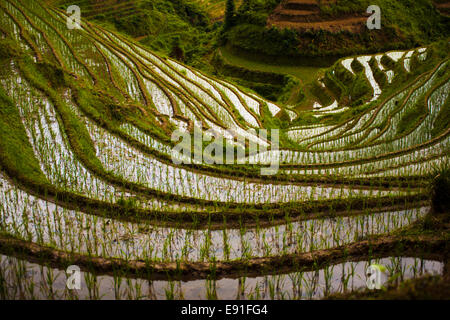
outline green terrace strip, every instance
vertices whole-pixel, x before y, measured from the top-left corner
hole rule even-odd
[[[280,256],[218,262],[214,260],[209,262],[185,262],[181,260],[174,262],[166,262],[146,260],[139,260],[107,259],[90,255],[81,255],[75,252],[69,253],[21,240],[14,239],[9,236],[0,236],[0,248],[2,253],[20,257],[28,257],[43,258],[52,265],[59,265],[66,266],[75,263],[84,269],[92,272],[109,274],[126,272],[131,277],[145,276],[154,279],[203,279],[212,273],[216,277],[238,277],[243,274],[251,275],[269,274],[274,273],[287,273],[292,269],[297,270],[315,268],[328,265],[332,263],[338,263],[360,258],[370,259],[386,257],[401,252],[410,256],[421,256],[436,259],[442,256],[442,251],[448,250],[448,244],[445,239],[440,239],[424,236],[414,238],[410,236],[389,236],[360,241],[348,245],[325,250],[317,250],[300,254],[287,254]]]
[[[158,46],[158,41],[171,38],[166,31],[157,36],[141,34],[131,26],[120,28],[123,21],[158,17],[165,1],[78,0],[83,12],[79,30],[67,28],[66,1],[4,0],[0,5],[0,299],[137,299],[141,298],[174,299],[317,299],[364,289],[365,270],[372,262],[386,265],[386,284],[424,276],[447,277],[448,251],[448,157],[450,153],[449,100],[450,79],[449,44],[446,39],[420,46],[412,42],[406,49],[374,53],[363,50],[332,62],[327,68],[313,68],[307,82],[295,80],[296,75],[277,75],[285,91],[276,103],[262,97],[250,81],[244,82],[238,75],[217,73],[193,67],[198,51],[186,52],[180,47],[187,39],[178,39],[179,48],[166,57],[163,53],[174,43]],[[223,41],[239,42],[235,30],[262,30],[241,24],[247,8],[249,19],[256,12],[283,27],[284,6],[315,8],[314,18],[337,15],[344,9],[327,3],[323,8],[301,0],[272,5],[243,1],[236,14],[235,26],[228,23],[211,25],[197,2],[178,0],[167,8],[167,17],[196,17],[186,29],[212,33],[204,39],[217,38],[216,48],[230,49]],[[82,269],[82,288],[78,293],[65,288],[67,266],[76,265]],[[233,160],[226,164],[211,161],[227,158],[217,152],[233,150]],[[200,1],[217,14],[223,1]],[[272,175],[261,175],[262,170],[275,163],[279,170]],[[179,147],[204,155],[200,160],[180,151]],[[242,74],[246,73],[245,67],[221,66]],[[252,77],[275,77],[253,70]],[[291,31],[272,31],[290,39]],[[217,66],[228,62],[215,55]],[[25,270],[34,273],[31,277],[24,276]],[[178,136],[189,138],[177,143]],[[202,142],[195,141],[201,131]]]

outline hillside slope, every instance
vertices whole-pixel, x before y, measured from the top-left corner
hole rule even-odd
[[[269,17],[267,22],[269,27],[274,26],[280,28],[290,28],[300,32],[324,30],[335,33],[343,31],[354,32],[361,32],[365,26],[367,19],[365,12],[345,14],[338,17],[332,17],[322,14],[321,6],[327,6],[336,5],[336,0],[323,1],[313,0],[289,0],[282,1]]]
[[[364,0],[351,1],[347,0],[333,0],[327,1],[307,0],[288,0],[282,1],[274,8],[270,5],[257,5],[258,1],[250,0],[250,6],[241,6],[236,15],[235,26],[228,33],[228,43],[237,49],[262,53],[273,56],[287,55],[295,57],[328,56],[341,56],[362,53],[372,53],[402,48],[417,47],[447,36],[449,21],[439,14],[431,0],[407,0],[403,1],[393,0],[386,0],[378,1],[382,15],[382,28],[378,30],[370,30],[366,27],[367,15],[366,11],[371,2]],[[443,2],[438,6],[446,6]]]
[[[78,5],[81,9],[82,17],[108,28],[130,36],[153,49],[184,62],[194,64],[198,62],[208,50],[208,44],[214,36],[207,11],[196,1],[182,0],[102,0],[98,1],[92,0],[79,0],[73,1],[59,0],[53,3],[64,11],[69,5]]]
[[[0,3],[0,298],[42,298],[49,299],[90,298],[222,298],[322,298],[333,292],[359,289],[346,283],[360,275],[344,273],[349,267],[363,270],[376,259],[389,267],[396,279],[423,275],[425,269],[442,273],[448,258],[448,219],[437,220],[437,214],[447,213],[450,176],[448,166],[450,150],[450,48],[447,40],[409,49],[343,58],[322,72],[308,92],[316,110],[300,115],[286,106],[275,105],[250,91],[166,57],[117,32],[83,19],[80,29],[67,29],[67,13],[42,1],[5,0]],[[83,290],[66,290],[66,267],[75,264],[84,270]],[[292,289],[277,286],[288,277],[294,285]],[[221,279],[233,290],[215,290]],[[29,259],[40,272],[29,272],[29,264],[20,259]],[[330,278],[342,279],[337,289],[330,286]],[[247,288],[245,279],[250,277],[259,287]],[[225,165],[217,161],[231,154],[233,158]],[[107,274],[109,284],[102,286],[100,278]],[[202,151],[202,157],[191,157],[193,151]],[[279,129],[264,136],[262,129]],[[185,293],[180,282],[190,281]],[[126,294],[120,289],[125,282]]]

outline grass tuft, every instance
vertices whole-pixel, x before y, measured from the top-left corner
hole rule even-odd
[[[433,173],[431,176],[430,190],[431,194],[432,207],[434,213],[444,213],[450,209],[450,164],[447,160],[439,167],[435,168]]]

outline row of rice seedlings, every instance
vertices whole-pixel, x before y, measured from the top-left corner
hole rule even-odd
[[[435,84],[439,70],[440,70],[446,66],[444,63],[432,76],[431,78],[417,89],[410,95],[406,104],[399,112],[395,113],[392,119],[390,119],[390,124],[385,131],[378,136],[374,143],[381,143],[388,142],[396,135],[396,125],[402,117],[410,108],[414,107],[420,98]],[[360,141],[360,138],[364,136],[365,132],[363,131],[359,131],[351,136],[347,135],[343,135],[342,137],[315,144],[312,150],[331,150],[335,148],[341,149],[344,146],[352,146],[355,142],[359,142],[360,148],[364,148],[364,141]],[[374,122],[368,130],[379,130],[381,133],[380,125],[380,121],[384,121],[388,116],[387,111],[392,111],[392,107],[394,106],[393,102],[397,103],[398,99],[397,97],[390,100],[390,103],[386,104],[387,108],[383,108],[382,112],[377,115],[378,121]]]
[[[290,129],[287,133],[288,138],[293,141],[298,143],[303,140],[317,135],[322,134],[331,129],[335,127],[333,126],[322,126],[318,127],[310,128],[294,129]]]
[[[231,128],[237,126],[236,122],[231,118],[228,110],[224,107],[226,104],[219,92],[221,92],[233,103],[232,107],[236,108],[247,124],[253,127],[260,127],[254,116],[249,113],[231,90],[217,83],[212,86],[211,83],[198,76],[186,68],[172,62],[167,63],[148,52],[141,49],[136,50],[110,32],[107,34],[118,44],[122,46],[132,53],[139,56],[153,65],[160,75],[164,74],[164,76],[169,77],[186,88],[195,93],[195,95],[201,97],[203,103],[214,109],[216,116],[224,122],[224,124]]]
[[[323,133],[319,133],[303,139],[299,141],[299,145],[303,148],[310,148],[316,144],[324,141],[336,139],[340,138],[342,135],[349,134],[360,131],[372,118],[376,114],[377,108],[371,108],[366,111],[362,115],[352,119],[350,119],[343,123],[335,126],[328,130]]]
[[[169,116],[171,118],[173,117],[174,113],[172,105],[169,99],[163,91],[154,83],[144,78],[143,80],[146,87],[146,88],[151,96],[154,104],[156,107],[159,113]]]
[[[341,138],[341,137],[357,133],[365,129],[370,123],[372,128],[376,128],[380,126],[391,112],[397,107],[398,103],[403,100],[410,88],[405,88],[382,104],[381,106],[368,109],[361,117],[348,121],[348,125],[339,125],[323,134],[319,134],[303,140],[302,145],[305,146],[313,146],[318,143]],[[419,79],[416,84],[420,83],[423,80]]]
[[[380,131],[380,125],[383,124],[386,118],[393,108],[392,102],[396,102],[395,103],[396,106],[398,102],[398,96],[395,100],[393,99],[389,100],[386,104],[382,105],[381,113],[380,111],[377,115],[376,113],[376,119],[368,130],[372,130],[372,131],[369,136],[370,136],[361,141],[359,141],[359,147],[363,147],[364,140],[365,141],[371,141],[374,137],[378,136],[378,132]],[[339,144],[334,146],[337,148],[343,148]],[[336,139],[340,137],[340,135],[338,135],[334,137],[336,138]],[[354,145],[350,144],[348,144],[349,146],[354,147]],[[407,91],[409,90],[404,90],[403,95]],[[390,108],[385,108],[390,104]],[[436,73],[432,74],[436,76]],[[420,82],[419,80],[417,83]],[[377,132],[377,134],[374,133]]]
[[[128,87],[128,93],[133,97],[137,99],[139,94],[138,86],[135,79],[133,79],[133,75],[130,69],[133,64],[126,56],[116,50],[115,49],[113,54],[111,51],[101,44],[98,46],[107,57],[114,61],[110,64],[114,67],[116,67],[120,70],[120,74],[124,75],[128,74],[130,76],[124,80]],[[103,35],[105,41],[109,40],[107,37],[115,38],[113,35],[108,34],[108,37],[105,35]],[[179,86],[177,82],[169,79],[175,86]],[[258,141],[258,138],[253,136],[251,137],[257,141]],[[110,53],[105,52],[102,50],[109,50]],[[237,130],[243,130],[241,127]],[[128,63],[123,63],[124,60]],[[156,67],[152,66],[153,70]],[[120,66],[116,66],[117,63]],[[159,102],[157,99],[157,103]],[[259,141],[261,143],[263,141]],[[102,35],[101,33],[98,34]]]
[[[258,116],[261,116],[261,104],[264,103],[262,98],[259,97],[255,99],[254,95],[252,96],[244,92],[240,89],[235,86],[236,85],[231,84],[219,79],[213,80],[215,79],[208,78],[208,82],[209,81],[214,84],[218,83],[223,85],[224,86],[229,88],[238,94],[241,99],[244,100],[245,104],[252,112]],[[199,73],[201,72],[197,71],[195,72]],[[203,77],[206,78],[205,74]]]
[[[311,145],[313,145],[316,141],[320,141],[329,139],[341,136],[341,135],[350,130],[354,127],[360,125],[362,126],[374,114],[376,110],[375,108],[371,108],[366,111],[362,115],[352,119],[346,120],[345,122],[335,125],[331,126],[331,128],[322,133],[318,133],[300,140],[298,141],[299,145],[303,148],[307,148]]]
[[[272,150],[250,157],[250,161],[263,164],[268,164],[278,158],[281,163],[298,164],[326,164],[331,163],[365,159],[369,159],[374,157],[415,147],[428,142],[431,138],[431,131],[434,120],[439,113],[448,96],[448,91],[449,82],[439,88],[433,93],[428,101],[429,113],[426,118],[413,132],[394,140],[384,143],[368,146],[353,150],[311,152],[307,152],[284,150],[280,150],[276,151]],[[341,142],[335,141],[336,145],[340,143],[345,143],[345,137]]]
[[[244,118],[248,122],[254,122],[254,115],[249,114],[249,110],[253,111],[256,115],[260,116],[260,103],[234,86],[223,81],[213,79],[203,74],[197,70],[193,70],[171,59],[165,59],[165,61],[160,61],[176,69],[186,76],[194,81],[194,82],[202,84],[205,88],[209,90],[219,99],[221,99],[220,91],[231,101],[233,105]],[[141,52],[144,51],[141,47]]]
[[[82,31],[77,30],[72,32],[68,32],[67,27],[67,22],[57,19],[49,12],[37,2],[29,3],[30,2],[17,1],[21,3],[22,7],[32,11],[36,13],[46,21],[50,25],[57,30],[58,33],[64,36],[65,40],[74,53],[75,52],[78,57],[78,61],[85,65],[87,69],[85,70],[91,69],[91,75],[93,74],[97,77],[101,77],[107,74],[107,70],[100,53],[87,41]]]
[[[406,89],[384,103],[378,108],[372,108],[357,119],[352,121],[350,128],[345,127],[340,127],[339,130],[331,131],[324,135],[306,141],[310,150],[318,151],[322,150],[321,146],[326,143],[329,149],[336,146],[335,141],[346,138],[348,142],[353,141],[359,141],[362,136],[363,138],[367,126],[372,123],[371,127],[375,127],[379,126],[378,122],[383,121],[396,105],[398,101],[402,100],[408,91]],[[336,147],[341,149],[351,144],[344,144],[346,145]]]
[[[359,177],[368,177],[366,178],[375,177],[397,177],[420,176],[426,176],[435,171],[435,168],[438,168],[448,162],[448,151],[444,156],[434,159],[418,163],[409,164],[407,165],[391,169],[387,169],[380,172],[373,173],[369,173],[362,175],[357,176]]]
[[[335,175],[348,176],[367,175],[401,167],[408,167],[416,165],[420,166],[423,163],[431,161],[440,156],[445,157],[448,153],[450,149],[450,135],[443,140],[433,145],[415,150],[407,154],[395,157],[359,164],[355,164],[347,166],[316,169],[290,170],[282,170],[287,174],[295,174],[310,175],[314,174],[323,175]],[[422,173],[427,174],[429,167],[423,166]]]
[[[96,147],[97,156],[106,169],[114,173],[125,180],[134,182],[156,190],[177,195],[213,201],[244,203],[270,203],[327,199],[339,197],[341,193],[348,195],[385,195],[398,193],[393,191],[367,190],[359,190],[342,187],[325,188],[318,186],[278,185],[254,183],[243,181],[214,177],[177,168],[161,162],[156,159],[144,154],[138,150],[129,146],[122,140],[110,134],[105,130],[88,121],[87,126]]]
[[[159,227],[153,227],[147,222],[136,223],[124,222],[86,214],[72,210],[68,210],[30,195],[2,179],[0,202],[1,230],[16,237],[65,251],[105,257],[119,257],[123,259],[143,259],[147,261],[199,261],[244,259],[331,248],[356,241],[369,235],[385,233],[403,227],[424,216],[429,208],[425,207],[388,212],[372,213],[367,212],[363,215],[310,220],[294,222],[290,221],[284,225],[265,228],[255,228],[247,229],[244,225],[239,229],[217,230],[193,230]]]
[[[40,94],[33,88],[12,68],[8,81],[2,81],[10,97],[16,102],[31,144],[35,151],[36,156],[40,161],[42,170],[53,184],[71,191],[84,194],[97,199],[106,200],[115,200],[118,192],[114,187],[107,185],[90,174],[75,157],[67,146],[67,140],[60,129],[57,117],[53,108],[47,98]]]
[[[397,125],[405,114],[409,111],[418,103],[420,98],[431,88],[429,87],[435,83],[433,82],[428,82],[421,88],[413,93],[403,109],[394,115],[390,120],[391,124],[384,133],[377,138],[376,142],[388,142],[395,138],[397,131]],[[427,102],[430,113],[430,117],[437,114],[434,107],[437,104],[443,104],[448,96],[448,81],[447,83],[435,90],[430,96]],[[435,78],[433,78],[429,80],[435,80]],[[431,138],[430,134],[427,138]],[[431,127],[426,129],[430,129],[431,133]],[[419,126],[416,130],[420,129]],[[426,132],[421,132],[424,134]],[[413,132],[410,134],[414,134]]]
[[[147,60],[145,61],[150,61],[149,58],[152,58],[151,62],[156,64],[165,70],[171,70],[168,68],[174,68],[177,72],[191,81],[198,84],[205,89],[205,91],[218,100],[222,103],[225,103],[218,89],[209,82],[202,77],[193,72],[192,70],[179,64],[174,61],[167,59],[163,61],[150,54],[146,56],[141,54],[140,56]],[[140,52],[144,51],[141,48]]]
[[[443,273],[443,264],[435,261],[426,261],[416,258],[390,257],[392,258],[375,259],[370,261],[348,262],[337,265],[331,265],[324,268],[318,268],[314,271],[293,273],[286,275],[278,275],[254,278],[246,278],[240,286],[246,289],[240,296],[252,299],[320,299],[336,293],[347,293],[365,289],[367,288],[365,272],[371,263],[384,265],[388,271],[382,275],[381,282],[385,285],[392,283],[394,277],[399,277],[403,281],[408,279],[417,278],[424,275],[438,275]]]
[[[96,42],[96,44],[100,50],[107,58],[110,62],[110,65],[118,70],[118,74],[123,78],[123,83],[126,84],[126,92],[133,100],[137,101],[142,102],[142,96],[140,91],[138,82],[136,79],[134,74],[130,71],[130,67],[126,64],[118,57],[120,54],[116,52],[113,52],[100,42]]]
[[[158,140],[147,134],[132,124],[128,123],[122,123],[119,128],[122,132],[131,137],[135,139],[149,148],[155,150],[168,156],[172,159],[177,159],[181,163],[193,163],[200,164],[203,162],[196,159],[192,159],[188,156],[181,153],[174,149],[173,147],[161,142]],[[226,132],[218,130],[213,124],[212,126],[212,130],[221,136],[226,136]],[[195,123],[194,126],[200,130],[201,124],[199,123]],[[205,136],[207,135],[211,136],[210,132],[204,132]],[[232,145],[238,146],[237,143]],[[230,137],[231,140],[234,137]]]
[[[132,124],[130,123],[122,123],[119,128],[120,128],[122,132],[135,139],[149,148],[156,150],[162,153],[167,155],[171,155],[173,151],[173,147],[163,143],[160,141],[147,134]]]
[[[254,135],[250,134],[241,127],[237,123],[233,118],[229,118],[227,126],[229,128],[234,128],[236,136],[243,136],[250,140],[254,141],[259,144],[266,145],[268,144],[266,143]],[[130,44],[136,51],[140,53],[141,57],[148,60],[153,63],[159,66],[157,67],[153,66],[152,68],[158,72],[159,74],[164,73],[159,67],[163,69],[166,64],[162,60],[148,52],[139,47],[135,45]],[[233,90],[238,91],[236,88],[228,84],[221,82],[222,84],[217,83],[223,89],[227,90],[231,87]],[[227,96],[228,99],[232,98],[230,99],[237,101],[241,100],[237,99],[233,91],[231,90],[227,92],[234,96]],[[216,83],[213,80],[206,78],[206,76],[202,76],[202,78],[213,84]],[[258,103],[248,96],[245,101],[252,101],[253,104]],[[256,124],[254,120],[257,119],[252,116],[252,120],[248,120],[254,124]],[[223,120],[222,115],[217,119]],[[210,122],[206,119],[203,119],[208,123]],[[224,94],[222,90],[218,90],[221,92]],[[124,45],[130,48],[127,44]],[[245,116],[245,113],[240,115]],[[173,72],[172,70],[168,72]],[[243,100],[246,98],[244,96]],[[228,110],[225,111],[228,113]],[[226,116],[229,117],[229,115]]]
[[[14,3],[7,1],[5,5],[12,14],[17,17],[21,17],[21,13],[26,15],[33,23],[40,32],[46,35],[48,39],[51,39],[55,49],[59,52],[59,56],[66,67],[75,74],[83,78],[88,79],[91,77],[86,71],[85,66],[81,64],[74,56],[74,52],[55,30],[53,26],[48,24],[47,22],[39,17],[33,12],[29,11],[16,1]]]
[[[48,52],[44,52],[49,55],[49,60],[54,62],[64,68],[62,60],[59,53],[55,49],[52,45],[47,36],[32,20],[21,11],[17,10],[13,6],[14,12],[19,14],[15,15],[8,10],[8,7],[3,7],[3,9],[14,22],[14,23],[18,25],[21,31],[22,40],[26,40],[26,36],[31,32],[35,39],[29,40],[28,44],[32,46],[36,46],[39,41],[44,45]],[[42,58],[42,54],[38,50],[37,46],[35,51],[36,57],[32,57],[36,62],[38,57],[41,62]],[[25,28],[25,24],[28,28]]]
[[[230,102],[231,103],[231,107],[237,110],[240,115],[241,115],[248,125],[255,128],[259,128],[261,126],[258,122],[256,117],[248,111],[246,107],[242,104],[237,95],[229,88],[225,85],[223,85],[220,83],[216,81],[211,80],[211,81],[217,89],[225,95]]]
[[[427,116],[417,129],[421,131],[421,134],[426,136],[428,139],[432,139],[432,129],[434,128],[434,124],[437,118],[440,113],[442,108],[449,97],[450,91],[450,80],[443,85],[434,91],[430,96],[428,100],[428,112],[429,116]]]
[[[122,202],[128,199],[133,200],[135,206],[146,209],[159,210],[183,211],[188,210],[203,211],[199,206],[171,204],[156,199],[144,198],[108,184],[95,176],[81,164],[71,150],[67,138],[61,128],[53,106],[48,99],[34,89],[18,74],[13,63],[10,68],[9,77],[0,80],[2,85],[17,104],[26,131],[30,142],[41,165],[41,169],[51,183],[62,189],[80,194],[95,199],[113,203]]]
[[[151,69],[167,81],[176,87],[181,88],[188,91],[189,95],[193,98],[195,98],[201,103],[208,108],[212,108],[216,114],[214,115],[229,127],[235,127],[236,123],[233,119],[228,111],[202,87],[198,83],[194,83],[193,81],[182,76],[162,63],[158,64],[153,63],[156,60],[150,61],[146,61],[151,63]],[[105,38],[110,38],[114,40],[117,45],[119,45],[135,56],[136,56],[135,51],[129,51],[132,49],[127,44],[111,33],[104,30]]]
[[[131,252],[130,246],[127,242],[127,235],[139,236],[137,227],[133,230],[128,229],[136,225],[126,224],[72,210],[68,210],[61,207],[29,195],[23,191],[12,186],[6,180],[2,179],[1,194],[1,206],[0,210],[1,218],[1,231],[22,239],[68,252],[78,252],[88,255],[108,257],[119,257],[126,260],[133,256],[137,252]],[[136,249],[141,257],[145,257],[153,248],[144,246]],[[145,232],[143,227],[140,232]]]
[[[192,110],[195,109],[195,108],[191,102],[186,103],[182,100],[177,95],[172,93],[172,97],[175,101],[179,107],[180,111],[186,118],[191,120],[197,127],[201,127],[201,121],[202,117],[198,117]]]
[[[195,122],[193,123],[198,123],[198,121],[194,115],[186,106],[184,102],[180,103],[179,99],[175,96],[172,97],[176,100],[177,100],[183,114],[189,118]],[[169,77],[161,74],[164,72],[160,72],[160,76],[165,77],[167,81],[176,87],[180,88],[180,85]],[[264,143],[256,137],[254,135],[250,135],[251,139],[255,140],[260,143]],[[241,133],[248,134],[248,133],[243,130],[240,126],[237,130],[241,132]],[[175,123],[178,127],[180,123],[173,118],[169,119],[173,122],[177,122]],[[143,75],[148,78],[151,76],[144,71]],[[152,66],[152,69],[158,71],[158,67]],[[190,104],[190,109],[194,106]],[[215,127],[211,125],[210,127]]]
[[[365,261],[349,262],[323,267],[316,266],[313,271],[298,271],[286,274],[280,274],[252,277],[243,276],[236,279],[226,278],[217,280],[213,277],[205,279],[185,281],[171,280],[132,279],[119,272],[114,272],[113,276],[97,275],[84,271],[80,272],[80,289],[70,290],[67,286],[68,276],[65,271],[3,255],[0,255],[0,299],[50,299],[54,300],[63,299],[97,299],[112,300],[151,299],[187,299],[191,300],[214,299],[256,299],[260,300],[289,299],[320,299],[336,293],[346,293],[366,289],[366,270],[372,264],[383,265],[386,269],[381,278],[383,285],[399,283],[409,279],[414,279],[428,275],[443,275],[443,262],[406,257],[392,257]]]
[[[215,117],[221,120],[225,127],[234,129],[240,127],[236,121],[234,120],[229,111],[214,99],[210,97],[210,95],[202,89],[192,82],[187,80],[183,77],[178,76],[171,70],[165,70],[164,72],[169,75],[182,85],[190,90],[196,96],[200,98],[202,103],[207,105],[213,112]],[[257,121],[253,117],[248,120],[249,126],[259,127]]]

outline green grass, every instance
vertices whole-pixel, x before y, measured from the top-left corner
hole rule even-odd
[[[446,102],[445,103],[442,107],[440,112],[435,121],[433,125],[432,133],[432,137],[435,137],[442,133],[447,129],[450,127],[450,98],[447,98]]]
[[[14,102],[10,99],[4,89],[0,85],[0,167],[4,167],[10,174],[23,175],[36,181],[48,181],[40,168],[39,162],[35,157],[34,152],[28,138],[17,107]],[[0,42],[0,66],[9,64],[11,58],[20,58],[22,54],[22,50],[14,41],[7,39],[2,39]]]
[[[209,20],[207,12],[196,1],[186,0],[142,0],[133,4],[137,7],[136,12],[123,14],[118,10],[106,8],[108,14],[94,14],[90,8],[95,2],[94,0],[80,2],[81,11],[92,15],[87,19],[92,20],[108,29],[113,30],[137,39],[150,48],[163,54],[196,66],[201,65],[200,60],[208,51],[215,33],[214,29]],[[68,5],[74,4],[74,1],[65,0],[59,3],[60,7],[64,8]]]
[[[0,42],[0,59],[7,59],[9,58],[18,56],[20,53],[19,49],[14,41],[10,39],[1,39]]]
[[[10,172],[26,176],[36,181],[45,182],[47,180],[40,168],[39,163],[35,156],[31,145],[28,138],[17,108],[12,100],[7,95],[3,88],[0,87],[0,165]]]
[[[225,8],[226,0],[192,0],[197,3],[204,8],[210,17],[211,19],[215,21],[223,18],[225,12]],[[237,8],[238,7],[242,4],[242,0],[235,0],[235,4]]]
[[[432,201],[432,207],[435,213],[445,213],[450,207],[450,200],[449,196],[450,192],[450,165],[447,159],[447,162],[442,164],[441,167],[437,167],[431,175],[431,182],[430,182]]]
[[[45,73],[45,75],[40,72],[30,58],[27,57],[19,62],[19,67],[26,79],[35,87],[46,94],[54,104],[63,123],[72,148],[77,151],[76,154],[92,167],[103,169],[102,165],[96,156],[96,152],[94,146],[87,129],[82,122],[73,112],[62,99],[59,93],[51,87],[51,81]]]
[[[427,111],[426,106],[424,99],[420,99],[415,105],[415,106],[407,111],[403,116],[398,124],[397,131],[397,135],[400,135],[411,130],[415,126],[417,121],[421,116],[426,115]]]
[[[361,73],[357,74],[350,90],[350,95],[352,100],[350,105],[355,106],[361,105],[365,102],[364,101],[368,100],[370,95],[371,95],[373,90],[364,73],[365,72],[359,72]]]
[[[252,70],[285,74],[288,74],[293,76],[305,83],[312,82],[317,78],[319,67],[309,66],[308,65],[306,60],[299,60],[295,61],[290,64],[285,64],[279,63],[273,64],[262,61],[258,61],[257,57],[244,54],[236,54],[226,47],[221,47],[220,50],[224,59],[230,64],[235,65]]]

